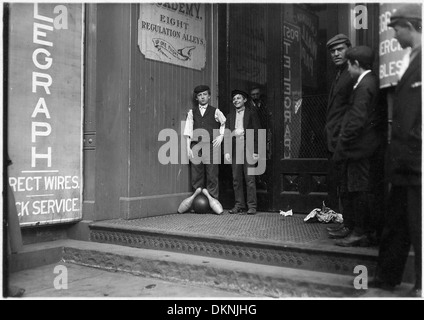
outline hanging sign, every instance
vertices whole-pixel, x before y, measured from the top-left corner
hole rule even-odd
[[[301,35],[299,27],[290,23],[285,22],[283,25],[283,79],[284,111],[284,140],[283,151],[284,159],[298,158],[299,156],[301,137],[301,114],[302,94],[301,63]]]
[[[406,49],[402,49],[398,41],[394,37],[394,29],[388,26],[392,13],[394,13],[396,9],[402,5],[401,3],[386,3],[380,5],[379,28],[379,70],[380,88],[395,86],[399,79],[398,75],[402,67],[402,61],[405,55],[410,52]]]
[[[205,4],[195,3],[157,3],[153,4],[140,4],[140,16],[138,26],[138,45],[143,55],[148,59],[156,60],[193,69],[200,70],[205,67],[206,59],[205,16]]]
[[[8,169],[9,183],[15,197],[19,219],[21,226],[59,223],[80,220],[82,216],[82,105],[83,57],[82,53],[83,39],[83,5],[79,4],[23,4],[10,4],[8,48],[8,155],[13,163]]]

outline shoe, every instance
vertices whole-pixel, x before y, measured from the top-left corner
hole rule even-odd
[[[344,238],[350,234],[351,232],[351,231],[348,227],[344,227],[338,231],[330,232],[329,233],[329,238],[334,239]]]
[[[236,214],[243,213],[245,209],[237,207],[235,207],[227,212],[229,212],[229,214]]]
[[[249,208],[247,212],[248,215],[252,215],[256,214],[257,210],[254,208]]]
[[[327,231],[332,232],[338,231],[344,227],[344,225],[345,224],[341,223],[337,225],[332,227],[327,227],[327,229],[326,227]]]
[[[374,279],[368,282],[368,287],[371,288],[376,288],[381,289],[387,291],[394,291],[395,287],[395,285],[390,284],[386,282],[376,278],[374,278]]]
[[[358,247],[356,246],[366,247],[370,246],[370,242],[365,234],[361,235],[357,235],[353,232],[344,238],[336,240],[335,244],[339,246],[346,247]]]

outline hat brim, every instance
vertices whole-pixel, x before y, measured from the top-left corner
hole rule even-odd
[[[341,40],[337,40],[333,42],[332,43],[327,45],[328,50],[329,49],[334,46],[337,45],[341,44],[346,43],[349,41],[345,39],[339,39]]]

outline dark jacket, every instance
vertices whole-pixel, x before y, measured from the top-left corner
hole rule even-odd
[[[373,73],[369,73],[364,76],[359,84],[352,92],[349,99],[349,103],[341,124],[341,129],[333,160],[339,160],[346,159],[355,160],[372,157],[381,144],[383,139],[383,113],[381,107],[378,102],[379,92],[379,83],[377,78]]]
[[[254,129],[254,149],[253,153],[258,153],[258,129],[260,129],[260,122],[257,113],[254,109],[250,107],[246,107],[244,112],[243,125],[245,132],[245,138],[246,136],[246,129]],[[236,113],[235,107],[231,109],[227,116],[226,129],[230,129],[225,131],[224,153],[228,153],[230,149],[230,132],[233,133],[235,129]],[[232,144],[234,147],[235,143],[233,139]],[[235,139],[235,137],[232,138]]]
[[[333,153],[336,147],[339,134],[340,134],[341,124],[344,114],[349,103],[349,98],[352,91],[353,86],[355,82],[352,78],[347,70],[347,62],[342,70],[339,78],[337,82],[333,82],[328,99],[325,132],[328,150]]]
[[[393,109],[392,136],[389,148],[389,179],[395,185],[421,185],[421,159],[422,145],[421,128],[422,124],[421,113],[422,104],[421,65],[421,47],[417,56],[413,59],[396,87]]]

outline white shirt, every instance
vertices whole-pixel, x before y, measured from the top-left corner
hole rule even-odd
[[[367,70],[361,74],[358,78],[356,83],[355,84],[353,88],[354,91],[356,88],[364,77],[365,77],[365,75],[371,72],[371,70]]]
[[[402,65],[398,72],[398,74],[399,80],[400,80],[407,69],[409,65],[410,61],[410,50],[408,47],[407,51],[404,56],[402,60]]]
[[[193,135],[193,114],[192,109],[190,109],[187,115],[186,122],[183,135],[192,139]],[[223,135],[225,131],[225,126],[226,118],[220,110],[216,108],[215,114],[215,118],[216,122],[220,122],[221,126],[220,127],[220,135]],[[205,112],[208,105],[202,106],[198,106],[202,117],[203,117]]]
[[[242,107],[241,110],[236,110],[235,128],[235,132],[234,132],[236,136],[240,136],[244,135],[244,129],[243,122],[245,110],[245,107]]]

